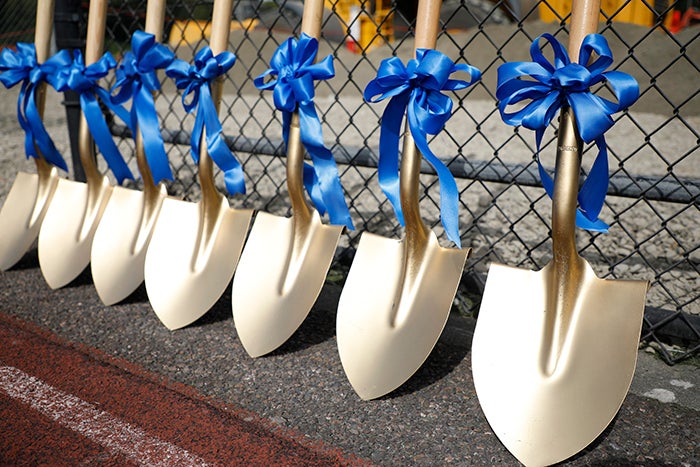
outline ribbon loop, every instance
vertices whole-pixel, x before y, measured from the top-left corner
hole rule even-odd
[[[180,59],[174,59],[166,69],[166,74],[174,80],[178,89],[184,89],[182,100],[185,110],[189,113],[196,109],[196,116],[190,142],[191,149],[190,153],[194,161],[198,163],[202,134],[206,134],[207,151],[214,162],[224,173],[224,180],[226,188],[229,194],[245,194],[246,190],[242,166],[231,152],[223,137],[223,131],[210,90],[210,82],[222,76],[234,65],[236,58],[232,52],[225,51],[215,56],[209,47],[205,46],[196,54],[193,66]]]
[[[86,66],[80,50],[74,50],[72,61],[67,60],[68,51],[62,51],[65,55],[56,61],[48,60],[45,64],[47,68],[53,70],[47,79],[58,92],[63,92],[69,89],[79,93],[81,107],[91,133],[100,151],[119,184],[126,179],[134,179],[132,174],[115,143],[100,107],[100,102],[108,108],[128,126],[133,134],[134,130],[128,113],[123,107],[112,102],[109,92],[98,85],[98,81],[103,78],[116,66],[116,62],[110,53],[106,52],[98,61]]]
[[[481,70],[466,64],[456,64],[443,53],[430,49],[416,49],[416,57],[405,65],[396,57],[385,59],[380,65],[377,76],[365,88],[364,99],[372,103],[390,99],[382,116],[380,139],[378,173],[380,186],[392,205],[400,223],[404,226],[404,221],[399,192],[399,141],[403,114],[407,114],[408,125],[417,147],[437,173],[440,186],[440,202],[441,220],[448,238],[460,247],[458,206],[459,192],[453,176],[447,167],[429,148],[427,135],[435,135],[441,131],[452,113],[452,100],[441,91],[453,91],[469,87],[481,78]],[[450,79],[451,74],[460,71],[469,74],[469,80]]]
[[[316,208],[322,216],[327,211],[331,223],[354,229],[351,217],[345,199],[336,164],[331,151],[323,144],[322,127],[313,102],[315,81],[328,79],[334,77],[333,57],[329,55],[317,63],[315,61],[318,51],[318,41],[302,32],[300,39],[290,38],[280,45],[272,57],[269,69],[255,79],[254,83],[257,88],[263,90],[273,90],[273,100],[276,108],[283,112],[283,138],[287,145],[292,113],[297,109],[299,113],[301,141],[314,165],[305,163],[303,177],[305,188]]]
[[[135,31],[132,37],[132,51],[126,53],[116,71],[116,82],[111,91],[112,95],[111,100],[114,104],[122,104],[132,98],[130,117],[132,129],[138,129],[142,136],[146,158],[156,184],[163,180],[172,180],[173,178],[161,133],[153,93],[161,89],[156,70],[165,68],[174,60],[175,56],[166,46],[156,42],[154,35],[141,31]],[[115,96],[114,91],[118,90]]]
[[[18,121],[25,134],[24,146],[27,158],[32,157],[42,157],[51,164],[64,170],[68,170],[66,163],[56,147],[45,127],[36,104],[36,88],[42,82],[47,81],[47,69],[38,63],[34,44],[17,43],[16,50],[4,49],[0,53],[0,80],[7,89],[21,83],[17,106]]]
[[[590,231],[607,232],[608,226],[597,217],[603,206],[609,179],[606,144],[604,134],[614,123],[612,114],[626,109],[639,97],[639,88],[635,79],[628,74],[616,71],[605,71],[613,62],[612,53],[604,37],[598,34],[590,34],[584,38],[579,55],[578,63],[572,63],[564,47],[551,35],[546,33],[536,38],[529,50],[534,62],[518,62],[502,64],[498,70],[498,81],[496,95],[499,100],[499,110],[505,123],[515,126],[520,125],[535,131],[538,169],[545,190],[551,199],[554,182],[542,165],[539,155],[542,138],[547,127],[559,110],[566,105],[573,109],[578,129],[582,139],[587,143],[595,142],[599,152],[578,194],[577,226]],[[597,96],[590,91],[591,87],[604,82],[610,84],[617,103]],[[540,46],[540,39],[552,48],[554,55],[554,63],[550,63],[545,57]],[[529,101],[525,106],[513,112],[508,112],[508,106],[520,104]],[[598,57],[591,62],[594,54]]]

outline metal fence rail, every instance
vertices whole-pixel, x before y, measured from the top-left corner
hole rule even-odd
[[[579,249],[601,277],[615,279],[649,279],[652,283],[648,294],[642,341],[652,342],[669,364],[695,355],[700,347],[700,167],[697,158],[700,134],[700,28],[694,25],[697,0],[670,2],[643,0],[603,1],[600,30],[613,48],[616,69],[632,74],[640,84],[641,98],[629,111],[616,116],[617,122],[607,135],[611,175],[608,199],[600,217],[610,224],[610,234],[578,232]],[[459,63],[468,63],[482,69],[483,80],[471,88],[453,94],[454,114],[443,133],[431,140],[431,146],[456,175],[461,196],[461,243],[473,248],[455,304],[462,312],[476,314],[488,266],[492,261],[537,270],[550,260],[551,203],[541,188],[534,159],[534,135],[528,130],[506,126],[498,113],[495,96],[496,70],[503,62],[529,59],[529,43],[542,32],[550,32],[566,44],[568,3],[561,0],[450,0],[443,2],[442,29],[437,48]],[[335,267],[346,270],[361,232],[368,231],[388,236],[401,234],[392,209],[378,186],[376,171],[381,105],[369,105],[361,99],[363,87],[374,76],[381,60],[393,54],[405,59],[412,55],[411,25],[415,15],[415,2],[362,1],[328,0],[320,54],[334,54],[336,78],[318,84],[316,102],[324,128],[324,138],[335,155],[357,231],[347,233]],[[301,2],[292,0],[236,1],[230,46],[239,59],[226,80],[221,116],[229,143],[245,167],[248,196],[231,198],[232,205],[251,207],[283,215],[288,214],[280,115],[275,111],[270,96],[255,90],[251,81],[265,69],[276,46],[299,29]],[[164,89],[157,102],[175,178],[169,190],[190,200],[199,196],[195,173],[187,148],[193,118],[185,115],[175,87],[164,78]],[[168,2],[167,41],[181,59],[189,60],[206,39],[205,26],[212,6],[210,1],[179,0]],[[130,33],[143,24],[144,0],[111,1],[108,47],[118,56],[127,46]],[[439,192],[435,175],[425,165],[421,204],[426,220],[446,243],[439,221]],[[541,152],[545,165],[553,166],[555,125],[546,133]],[[113,125],[124,153],[131,154],[133,146],[123,126]],[[595,147],[584,152],[584,169],[590,166]]]

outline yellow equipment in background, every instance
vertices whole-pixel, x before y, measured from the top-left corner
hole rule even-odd
[[[606,22],[609,18],[616,22],[630,23],[650,27],[656,23],[656,13],[648,5],[644,0],[601,0],[601,9],[600,22]],[[540,19],[545,22],[560,22],[561,18],[565,18],[571,11],[572,0],[547,0],[539,4],[539,9]],[[671,21],[671,15],[667,15],[665,23]]]
[[[393,12],[390,0],[325,0],[326,8],[340,17],[347,29],[346,45],[348,49],[356,53],[366,52],[381,44],[393,41]]]

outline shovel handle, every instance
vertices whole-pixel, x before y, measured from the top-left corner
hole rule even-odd
[[[312,211],[304,196],[303,174],[304,152],[300,138],[299,119],[298,110],[292,114],[287,147],[287,163],[286,167],[287,183],[287,188],[290,199],[295,227],[304,230],[310,223],[312,219]],[[301,32],[317,39],[320,37],[324,6],[324,0],[308,0],[304,2]]]
[[[303,14],[301,28],[301,32],[305,33],[311,37],[318,39],[320,37],[324,7],[324,0],[306,0],[304,3]]]
[[[135,147],[137,166],[142,178],[144,195],[149,201],[148,205],[152,205],[160,199],[160,194],[161,190],[155,186],[151,170],[146,158],[144,144],[141,132],[137,127],[135,137]],[[148,0],[147,5],[145,23],[145,32],[153,34],[156,42],[161,42],[163,33],[163,27],[165,19],[165,8],[166,4],[165,0]],[[153,93],[155,99],[156,92]]]
[[[201,147],[198,168],[200,185],[202,192],[202,206],[205,210],[205,218],[216,219],[223,197],[217,189],[214,183],[214,174],[213,162],[207,150],[206,134],[202,133]],[[233,0],[215,0],[213,5],[211,34],[209,47],[216,56],[228,48],[229,35],[231,24],[231,18],[233,6]],[[223,75],[211,82],[211,93],[215,108],[218,114],[223,90]]]
[[[54,0],[38,0],[36,17],[35,36],[34,40],[37,60],[38,63],[43,63],[49,58],[54,12]],[[47,181],[53,171],[52,166],[44,159],[38,147],[34,147],[39,157],[34,158],[40,183]],[[36,86],[35,97],[35,103],[40,117],[43,119],[46,95],[46,83],[42,82]]]
[[[561,111],[559,135],[555,168],[555,177],[552,208],[552,230],[553,252],[555,264],[568,264],[572,267],[580,262],[575,243],[576,212],[581,164],[582,143],[576,125],[573,112],[570,108],[566,108]],[[577,61],[581,44],[585,36],[596,31],[598,23],[600,7],[600,0],[573,0],[571,24],[569,42],[569,54],[573,61]]]
[[[419,200],[419,181],[422,157],[414,142],[408,124],[405,127],[404,140],[400,168],[400,200],[405,222],[405,235],[408,251],[419,251],[428,243],[429,228],[424,224],[420,213]],[[422,48],[433,49],[436,45],[442,0],[421,0],[418,5],[415,35],[415,49]]]
[[[145,23],[145,32],[155,35],[156,42],[162,42],[163,29],[165,21],[165,14],[166,0],[148,0],[147,5]]]
[[[107,6],[107,0],[90,0],[89,5],[85,55],[85,65],[87,66],[99,60],[104,48],[104,41]],[[87,183],[91,190],[96,190],[96,194],[101,189],[102,181],[102,176],[97,167],[93,142],[84,113],[81,116],[79,128],[79,146],[80,160],[86,176]]]

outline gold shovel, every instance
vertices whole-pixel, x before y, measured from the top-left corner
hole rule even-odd
[[[46,161],[37,148],[38,157],[34,158],[37,174],[19,172],[0,211],[0,270],[5,271],[18,262],[37,238],[47,209],[52,198],[59,179],[57,169]],[[38,63],[43,63],[49,56],[54,7],[54,0],[39,0],[37,6],[35,37],[35,49]],[[37,109],[42,117],[45,101],[46,83],[41,83],[35,91]]]
[[[93,236],[112,191],[108,178],[100,173],[96,164],[92,137],[83,112],[79,128],[79,144],[80,160],[85,172],[87,183],[63,179],[59,180],[39,233],[38,248],[39,263],[45,279],[50,287],[55,289],[64,286],[77,277],[89,263]],[[85,60],[86,66],[100,59],[103,49],[107,4],[107,0],[91,0],[89,8]]]
[[[156,185],[146,158],[142,133],[137,128],[135,141],[137,165],[142,178],[144,187],[142,192],[119,186],[114,187],[110,198],[94,236],[91,253],[91,270],[94,284],[101,300],[109,306],[124,299],[134,291],[144,281],[144,266],[146,253],[162,203],[167,194],[166,187],[162,182]],[[145,32],[153,34],[157,43],[161,40],[165,18],[165,0],[150,0],[147,5]]]
[[[490,267],[472,345],[472,368],[477,395],[485,415],[495,433],[510,452],[524,465],[549,465],[570,457],[592,442],[608,425],[619,409],[629,388],[634,372],[648,281],[600,280],[586,261],[578,255],[575,243],[575,219],[582,144],[572,110],[561,112],[552,213],[553,260],[540,271],[530,271],[494,264]],[[571,57],[578,57],[578,50],[585,35],[596,30],[599,14],[599,0],[574,0],[571,25],[570,48]]]
[[[400,241],[363,232],[339,301],[337,317],[337,341],[342,365],[351,384],[361,398],[367,400],[382,396],[399,387],[415,373],[429,355],[444,328],[470,249],[448,249],[440,246],[434,233],[423,223],[419,208],[419,181],[421,158],[408,127],[405,132],[400,171],[400,199],[405,221],[405,237]],[[418,7],[415,48],[435,48],[441,1],[421,0]]]
[[[180,328],[192,323],[205,314],[220,297],[230,282],[237,265],[252,216],[252,210],[231,209],[227,200],[217,189],[214,183],[213,162],[206,148],[206,134],[203,134],[198,166],[198,176],[202,192],[200,202],[194,203],[167,198],[163,201],[145,258],[145,284],[150,302],[156,314],[166,327],[172,330]],[[233,0],[215,0],[213,9],[210,48],[215,56],[227,49]],[[211,86],[211,94],[217,110],[221,99],[223,79],[219,77]]]
[[[284,218],[261,212],[257,214],[234,278],[232,286],[232,310],[237,334],[249,355],[256,357],[269,353],[287,341],[305,319],[320,293],[344,227],[323,224],[317,211],[309,206],[304,197],[303,174],[304,150],[301,142],[298,110],[291,117],[287,149],[287,185],[293,214],[291,218]],[[304,13],[302,21],[302,32],[314,38],[319,38],[324,6],[323,0],[307,0],[304,4]]]

